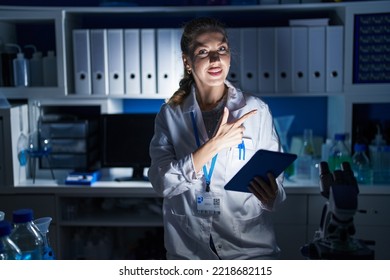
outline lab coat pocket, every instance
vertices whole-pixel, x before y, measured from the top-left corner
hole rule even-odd
[[[187,215],[181,215],[173,213],[173,211],[169,211],[166,216],[165,229],[166,232],[165,237],[165,245],[168,252],[175,252],[184,253],[188,250],[187,246],[189,245],[183,241],[188,240],[188,233],[190,232],[189,228],[188,219]]]
[[[250,218],[244,219],[236,219],[235,221],[237,228],[237,233],[242,244],[242,248],[257,246],[260,244],[272,244],[273,240],[273,236],[268,225],[269,225],[270,221],[268,221],[267,215],[261,212],[259,215]]]
[[[228,157],[227,165],[226,170],[226,178],[228,182],[243,166],[244,166],[255,153],[257,151],[255,151],[253,142],[251,138],[244,137],[242,143],[230,149]]]

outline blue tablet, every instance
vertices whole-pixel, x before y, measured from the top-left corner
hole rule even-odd
[[[227,190],[245,192],[250,192],[248,188],[250,182],[254,177],[259,176],[268,182],[267,173],[272,172],[276,178],[289,166],[294,162],[298,155],[295,154],[278,152],[260,149],[253,156],[239,171],[224,187]]]

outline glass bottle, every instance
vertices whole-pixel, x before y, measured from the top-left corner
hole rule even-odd
[[[346,162],[351,163],[351,157],[350,152],[345,143],[346,135],[341,133],[336,133],[334,139],[334,144],[331,148],[329,152],[329,156],[328,163],[330,171],[332,172],[336,170],[340,170],[343,162]]]
[[[10,237],[10,234],[12,230],[12,226],[11,225],[8,221],[4,220],[3,220],[1,221],[0,222],[0,260],[20,260],[21,258],[21,252],[18,246],[14,243]]]
[[[312,131],[311,129],[305,129],[303,135],[303,143],[297,160],[296,161],[296,177],[299,179],[311,179],[311,167],[313,159],[314,154],[314,149]]]
[[[10,237],[13,241],[20,249],[22,253],[22,260],[41,260],[43,256],[44,248],[44,241],[42,235],[39,230],[36,226],[33,221],[33,213],[32,209],[20,209],[13,212],[13,218],[14,228],[10,235]]]
[[[370,162],[366,154],[366,152],[367,148],[365,144],[358,144],[358,143],[354,145],[354,151],[355,151],[352,157],[352,166],[351,166],[358,184],[372,184],[373,180],[373,172],[371,167]]]

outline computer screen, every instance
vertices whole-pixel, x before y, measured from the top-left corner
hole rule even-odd
[[[149,154],[149,146],[154,133],[154,123],[156,114],[146,113],[129,114],[125,113],[119,114],[101,114],[101,156],[102,154],[101,163],[102,167],[112,168],[115,167],[129,167],[133,168],[133,176],[125,178],[115,178],[119,181],[126,180],[145,180],[143,173],[144,168],[150,166],[151,160]]]

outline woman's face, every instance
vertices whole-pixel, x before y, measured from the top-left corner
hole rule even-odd
[[[224,83],[229,71],[231,57],[227,42],[222,34],[218,32],[214,32],[210,33],[204,33],[198,36],[195,43],[194,52],[191,59],[188,62],[193,74],[196,84],[199,86],[208,87],[219,86]]]

